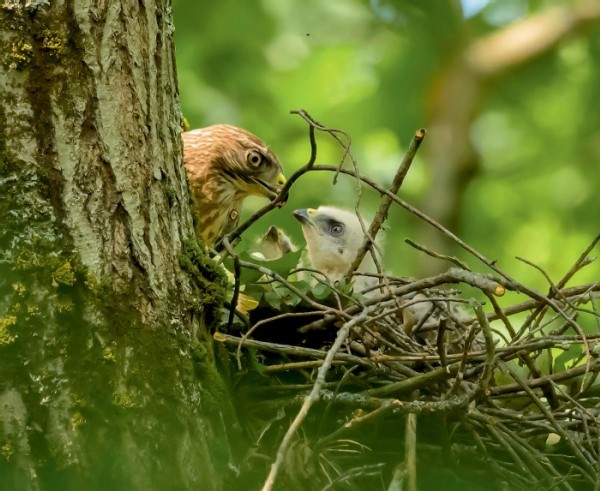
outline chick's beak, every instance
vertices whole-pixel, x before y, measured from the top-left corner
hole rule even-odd
[[[317,210],[309,208],[307,209],[298,209],[293,212],[293,216],[304,225],[304,224],[309,225],[314,225],[312,218],[315,214]]]
[[[310,218],[307,212],[307,209],[300,209],[293,211],[293,216],[299,221],[303,224],[308,223],[310,222]]]

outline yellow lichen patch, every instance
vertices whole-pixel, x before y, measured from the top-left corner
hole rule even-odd
[[[4,443],[0,449],[0,450],[2,454],[6,459],[8,461],[14,453],[14,449],[12,445],[9,443]]]
[[[124,392],[115,392],[113,395],[113,403],[117,406],[128,409],[131,408],[142,407],[142,404],[135,401],[132,395]]]
[[[61,265],[53,272],[52,277],[55,282],[66,285],[71,286],[75,283],[75,275],[71,263],[68,261],[66,261]]]
[[[115,362],[116,358],[114,353],[111,348],[107,347],[103,349],[102,355],[103,359],[107,361]]]
[[[97,286],[97,282],[95,277],[92,273],[88,271],[85,276],[85,278],[84,283],[87,288],[92,289],[96,287]]]
[[[74,305],[73,301],[69,298],[61,298],[57,300],[56,299],[55,305],[57,309],[60,313],[69,312],[73,310],[74,306]]]
[[[78,429],[81,426],[86,423],[86,422],[85,418],[81,415],[81,413],[77,411],[71,417],[71,422],[74,429]]]
[[[16,292],[18,295],[23,296],[26,291],[26,288],[24,284],[20,283],[14,283],[13,282],[12,287]]]
[[[10,52],[8,56],[8,65],[11,70],[17,70],[25,68],[32,60],[33,52],[33,46],[30,44],[23,41],[19,41],[12,44]]]
[[[8,316],[0,317],[0,345],[7,345],[12,343],[16,340],[18,336],[12,334],[8,331],[9,326],[15,325],[17,320],[16,316],[6,315]]]
[[[62,55],[66,50],[64,36],[60,33],[45,29],[42,33],[43,38],[42,41],[42,48],[51,52],[56,55]]]

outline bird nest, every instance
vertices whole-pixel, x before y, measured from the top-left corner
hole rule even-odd
[[[575,273],[591,262],[589,255],[600,239],[596,238],[561,279],[553,281],[535,264],[548,281],[548,291],[543,294],[519,282],[438,223],[399,198],[397,194],[425,132],[417,131],[390,189],[386,189],[359,173],[358,168],[317,165],[315,132],[325,132],[337,140],[351,157],[345,133],[322,126],[303,111],[296,111],[308,123],[311,149],[310,161],[290,178],[279,200],[303,173],[322,170],[348,174],[379,192],[383,198],[377,215],[365,233],[366,240],[346,279],[333,284],[315,274],[314,282],[298,281],[299,252],[271,261],[259,261],[231,246],[252,223],[278,204],[276,199],[223,239],[221,246],[235,278],[231,305],[238,305],[241,293],[261,299],[258,307],[243,315],[231,307],[214,339],[220,343],[223,364],[236,388],[240,418],[251,441],[250,450],[240,458],[241,489],[248,489],[248,478],[264,482],[263,489],[321,489],[464,489],[598,489],[600,443],[599,316],[596,306],[600,282],[568,287]],[[477,273],[453,257],[441,257],[454,263],[446,273],[415,280],[374,273],[379,285],[367,294],[352,293],[352,273],[370,249],[391,205],[400,206],[432,225],[472,255],[490,274]],[[503,308],[497,299],[507,291],[520,293],[527,300]],[[471,294],[467,296],[458,289],[466,285]]]

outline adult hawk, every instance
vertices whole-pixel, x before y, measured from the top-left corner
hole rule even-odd
[[[211,245],[234,228],[238,220],[242,201],[248,196],[256,195],[274,199],[286,182],[280,163],[275,155],[262,140],[245,130],[231,125],[219,124],[204,128],[188,131],[182,134],[184,146],[184,162],[190,186],[197,235],[202,238],[207,245]]]

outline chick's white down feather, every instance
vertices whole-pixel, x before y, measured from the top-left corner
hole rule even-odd
[[[294,211],[294,216],[300,221],[307,246],[308,258],[311,268],[322,273],[332,282],[340,280],[346,275],[359,250],[365,239],[365,235],[359,219],[354,212],[327,206],[321,206],[317,209],[302,209]],[[371,288],[377,285],[377,278],[357,275],[354,280],[354,291],[361,292]],[[367,253],[356,271],[360,273],[377,273],[376,267],[371,254]],[[369,223],[365,221],[365,230],[368,229]]]
[[[286,254],[296,251],[297,247],[293,243],[288,235],[278,228],[272,225],[265,234],[256,242],[256,249],[251,255],[257,259],[266,260],[274,260],[280,258]]]
[[[317,209],[303,209],[294,211],[294,215],[301,223],[307,245],[310,267],[326,275],[330,281],[336,281],[342,279],[347,273],[365,239],[365,233],[358,218],[354,212],[327,206],[322,206]],[[408,334],[422,319],[430,318],[433,323],[439,322],[439,310],[429,317],[434,310],[434,305],[424,293],[418,293],[411,298],[404,301],[409,305],[402,310],[404,329]],[[354,281],[354,292],[361,292],[368,291],[367,296],[372,296],[381,293],[376,287],[378,283],[378,279],[374,277],[356,275]],[[356,273],[377,273],[376,267],[371,254],[367,252]],[[454,317],[460,319],[467,316],[463,308],[450,306]],[[369,223],[365,222],[365,230],[369,228]]]

